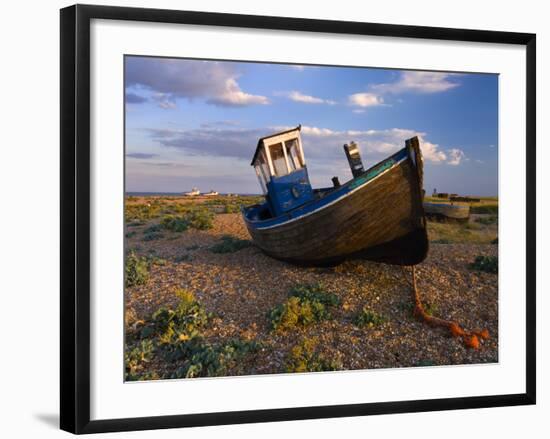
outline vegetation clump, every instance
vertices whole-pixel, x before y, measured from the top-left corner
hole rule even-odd
[[[480,271],[491,273],[498,273],[498,256],[477,256],[472,264],[470,264],[470,268],[475,270]]]
[[[166,215],[161,219],[160,226],[164,229],[169,230],[175,232],[182,232],[186,231],[189,227],[189,223],[184,217],[172,215]]]
[[[161,307],[152,315],[148,322],[142,325],[133,348],[128,350],[126,356],[126,380],[139,380],[148,379],[152,372],[145,370],[153,355],[162,355],[167,363],[175,366],[163,373],[163,378],[186,378],[227,375],[229,370],[238,370],[245,356],[257,350],[260,346],[257,342],[237,339],[232,339],[226,342],[212,343],[205,340],[201,332],[208,324],[211,316],[197,300],[192,292],[184,289],[179,289],[175,293],[180,300],[176,307]]]
[[[180,215],[172,215],[172,214],[164,216],[161,220],[160,225],[163,229],[175,232],[183,232],[191,228],[202,230],[206,230],[213,227],[213,222],[214,214],[206,209],[192,209]]]
[[[175,293],[179,299],[179,303],[175,308],[163,307],[159,308],[152,316],[150,324],[144,327],[141,332],[141,337],[148,337],[152,335],[158,338],[159,345],[168,345],[178,341],[183,341],[188,340],[198,335],[198,330],[208,322],[209,316],[204,309],[195,298],[193,293],[184,289],[178,289]]]
[[[221,237],[221,241],[209,248],[214,253],[218,253],[223,254],[228,253],[232,253],[251,246],[252,242],[248,240],[239,239],[229,235],[225,235]]]
[[[126,287],[130,287],[138,285],[143,285],[148,281],[149,277],[149,262],[147,258],[138,256],[132,251],[126,256],[125,271],[125,283]]]
[[[166,266],[167,264],[167,260],[151,254],[147,256],[147,260],[148,260],[150,267],[151,265],[162,266]]]
[[[245,340],[233,339],[226,343],[214,344],[210,343],[206,343],[196,338],[189,342],[181,344],[178,352],[184,360],[172,375],[171,378],[186,378],[203,377],[224,376],[228,374],[228,370],[239,366],[239,362],[247,355],[256,351],[259,347],[258,342]]]
[[[432,316],[438,314],[439,310],[437,304],[429,302],[423,304],[425,313],[429,316]]]
[[[224,208],[224,213],[228,213],[226,214],[233,213],[239,213],[241,209],[241,205],[235,204],[226,204]]]
[[[286,371],[290,373],[299,372],[312,372],[329,371],[342,370],[343,366],[342,361],[338,358],[329,358],[324,354],[320,352],[318,340],[315,336],[309,338],[305,338],[298,344],[292,348],[287,358],[286,365]]]
[[[142,240],[145,241],[151,241],[160,239],[164,237],[164,236],[161,231],[162,231],[162,227],[158,224],[154,224],[144,229],[144,234]]]
[[[487,214],[498,215],[498,204],[483,204],[481,205],[475,206],[471,206],[471,208],[470,212],[474,214]]]
[[[142,223],[160,216],[163,207],[163,203],[157,200],[153,200],[147,203],[141,204],[126,204],[125,209],[125,220],[127,223],[134,222],[140,222]]]
[[[145,369],[147,365],[152,359],[155,348],[154,343],[150,340],[143,340],[137,344],[139,345],[125,351],[125,377],[127,381],[132,381],[148,379],[155,379],[152,375],[147,373]]]
[[[340,304],[340,300],[337,295],[327,292],[324,287],[321,283],[317,283],[313,284],[298,284],[292,288],[289,294],[290,297],[297,297],[304,300],[321,303],[326,306],[337,306]]]
[[[482,244],[489,243],[496,237],[496,229],[488,227],[483,227],[481,223],[477,222],[471,223],[451,223],[427,221],[430,242],[442,244],[469,243],[477,243]]]
[[[212,228],[213,224],[214,214],[207,209],[195,209],[186,213],[184,217],[188,223],[190,228],[201,230],[206,230]]]
[[[498,216],[496,215],[488,215],[488,216],[476,218],[475,221],[478,223],[485,225],[491,225],[498,224]]]
[[[354,323],[356,326],[363,327],[375,327],[380,325],[386,322],[386,318],[383,316],[371,310],[365,305],[360,312],[355,316]]]
[[[155,224],[151,225],[145,229],[144,228],[144,232],[145,234],[150,233],[154,233],[161,232],[162,230],[162,226],[158,224]]]
[[[288,300],[272,309],[268,314],[272,329],[282,331],[295,328],[300,326],[303,327],[310,325],[316,322],[330,318],[329,308],[335,306],[339,305],[340,301],[336,295],[326,292],[321,284],[315,284],[311,285],[297,285],[290,291]]]
[[[150,233],[145,233],[142,239],[144,241],[151,241],[161,239],[165,236],[162,233],[158,232],[152,232]]]

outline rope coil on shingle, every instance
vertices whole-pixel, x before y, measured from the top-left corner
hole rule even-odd
[[[425,322],[432,326],[440,326],[448,328],[453,337],[462,337],[463,341],[466,346],[474,349],[478,349],[480,345],[480,338],[485,339],[489,339],[489,333],[487,329],[470,331],[464,330],[457,322],[443,319],[432,316],[426,313],[421,301],[417,286],[416,277],[415,266],[412,266],[412,282],[410,282],[405,278],[412,289],[414,304],[414,309],[413,314]]]

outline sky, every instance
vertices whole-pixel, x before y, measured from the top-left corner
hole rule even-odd
[[[418,135],[424,159],[424,187],[430,195],[434,190],[465,195],[498,196],[498,75],[484,74],[397,70],[377,68],[300,65],[125,56],[125,126],[126,192],[183,192],[195,187],[204,192],[215,190],[221,193],[261,194],[261,188],[250,162],[260,137],[300,125],[306,162],[313,187],[330,187],[332,176],[338,176],[342,183],[352,178],[342,145],[351,141],[358,143],[365,169],[404,147],[406,139]]]

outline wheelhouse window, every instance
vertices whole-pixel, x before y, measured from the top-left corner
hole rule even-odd
[[[267,184],[270,180],[270,176],[269,165],[264,151],[263,150],[259,153],[254,165],[254,166],[264,194],[267,192]]]
[[[291,172],[303,167],[303,165],[300,154],[298,140],[296,139],[292,139],[284,142],[286,150],[286,156],[287,154],[290,170]]]
[[[285,152],[283,148],[283,143],[278,143],[269,146],[270,155],[274,170],[276,176],[283,176],[288,174],[289,172],[285,155]]]
[[[275,177],[282,177],[294,172],[305,167],[304,159],[300,137],[297,129],[267,138],[261,139],[259,144],[252,164],[256,169],[256,173],[264,190],[267,190],[268,183]]]
[[[263,176],[262,177],[261,168],[258,166],[256,166],[255,169],[261,187],[264,194],[264,196],[267,192],[267,189],[266,182]]]

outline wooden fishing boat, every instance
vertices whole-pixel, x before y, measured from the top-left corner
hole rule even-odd
[[[429,202],[424,202],[423,205],[426,216],[431,219],[442,221],[465,222],[469,221],[470,213],[470,204],[435,203]]]
[[[260,139],[252,161],[266,198],[264,203],[243,208],[244,221],[255,244],[271,257],[302,265],[319,266],[334,265],[346,259],[358,258],[402,265],[414,265],[425,259],[428,251],[428,243],[422,197],[423,163],[417,136],[407,140],[404,148],[367,170],[363,169],[358,148],[353,142],[344,146],[354,178],[344,184],[340,184],[337,177],[333,177],[333,188],[312,189],[308,178],[299,127]]]

